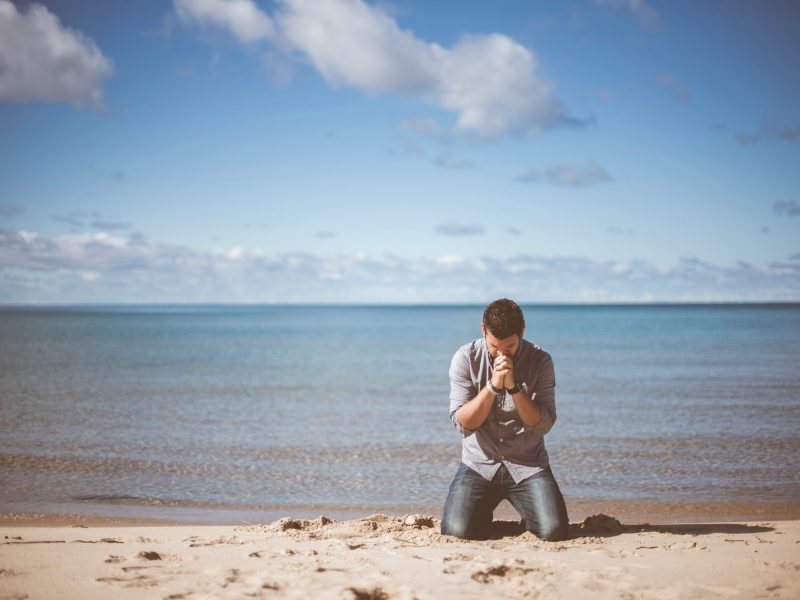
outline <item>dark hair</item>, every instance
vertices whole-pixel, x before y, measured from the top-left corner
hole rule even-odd
[[[525,324],[522,310],[514,301],[503,298],[491,302],[486,308],[483,315],[483,322],[489,332],[498,339],[505,339],[515,334],[522,336],[523,331]]]

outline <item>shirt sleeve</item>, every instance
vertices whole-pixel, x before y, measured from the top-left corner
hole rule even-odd
[[[539,406],[541,417],[538,423],[530,429],[543,436],[550,431],[556,420],[555,391],[555,384],[556,386],[554,367],[552,359],[548,353],[542,362],[536,377],[532,398]]]
[[[470,373],[468,355],[463,349],[459,349],[452,358],[449,371],[450,389],[450,420],[454,427],[465,437],[474,433],[474,430],[470,430],[461,426],[459,413],[462,406],[477,396],[478,392],[473,383]]]

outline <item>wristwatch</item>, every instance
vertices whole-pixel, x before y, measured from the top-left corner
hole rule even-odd
[[[507,393],[513,396],[515,394],[521,391],[524,388],[520,386],[525,384],[521,384],[517,382],[515,382],[515,384],[513,388],[507,388]]]

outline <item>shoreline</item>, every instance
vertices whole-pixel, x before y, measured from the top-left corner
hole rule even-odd
[[[535,598],[540,597],[635,598],[639,599],[751,597],[800,598],[800,520],[660,525],[631,525],[601,514],[570,525],[570,539],[545,543],[528,532],[520,533],[517,522],[495,520],[495,533],[490,540],[470,541],[439,535],[437,518],[423,515],[394,516],[375,514],[360,519],[339,521],[322,517],[310,520],[283,518],[264,525],[216,526],[182,525],[178,526],[89,524],[34,526],[0,526],[0,597],[32,599],[58,597],[103,598],[224,598],[257,597],[402,600],[444,598]]]
[[[313,519],[321,515],[338,520],[356,519],[376,513],[398,516],[410,514],[428,514],[440,519],[442,507],[429,505],[402,505],[384,506],[323,504],[289,505],[282,504],[251,506],[247,505],[211,505],[199,503],[164,504],[76,502],[66,503],[5,503],[0,503],[0,526],[76,526],[80,525],[155,526],[228,526],[269,522],[284,518]],[[671,503],[639,500],[635,501],[606,500],[567,502],[570,522],[579,522],[592,515],[599,514],[613,515],[621,521],[628,523],[653,523],[668,524],[718,522],[785,521],[800,520],[800,503],[766,504],[720,502],[689,502]],[[519,516],[508,502],[503,501],[494,512],[495,519],[517,520]]]

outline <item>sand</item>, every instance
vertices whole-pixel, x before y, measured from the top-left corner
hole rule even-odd
[[[312,520],[282,519],[270,524],[230,526],[11,525],[0,526],[0,599],[101,598],[301,598],[364,599],[521,598],[800,598],[800,520],[741,523],[712,523],[654,526],[625,524],[601,515],[571,526],[571,539],[561,542],[542,542],[529,533],[518,533],[515,522],[498,522],[494,540],[464,541],[438,534],[438,519],[418,515],[405,517],[374,515],[359,520],[335,521],[322,517]]]

